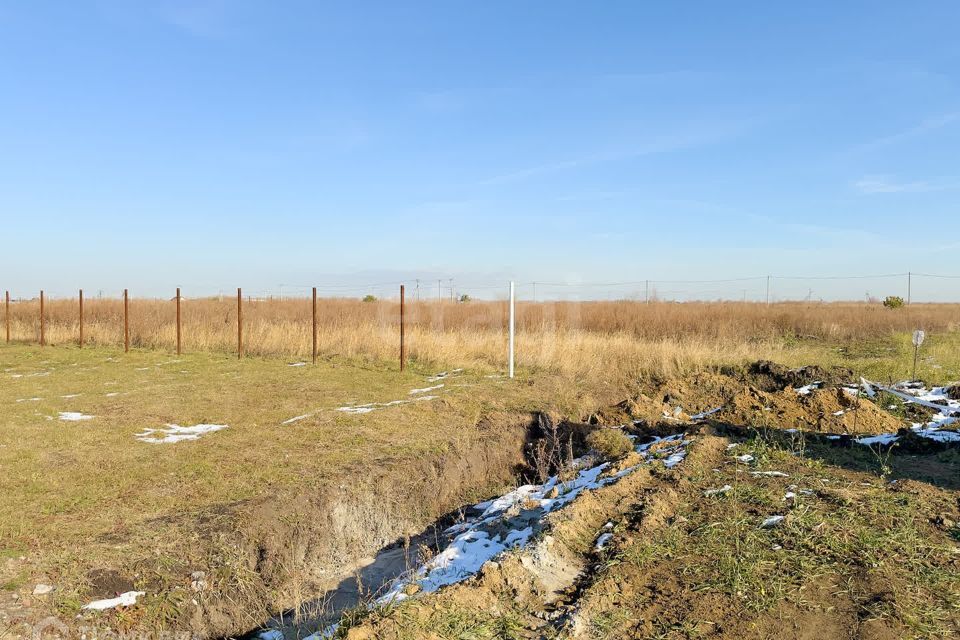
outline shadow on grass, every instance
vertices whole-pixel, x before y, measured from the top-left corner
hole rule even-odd
[[[943,443],[920,437],[904,429],[899,441],[890,446],[880,445],[867,446],[856,443],[851,436],[844,435],[837,439],[829,439],[827,434],[803,432],[804,455],[829,465],[854,471],[879,474],[886,470],[889,479],[912,479],[950,490],[960,490],[960,443]],[[709,422],[710,426],[719,434],[742,438],[763,437],[774,442],[786,450],[797,446],[798,435],[774,429],[761,429],[734,425],[718,422]]]

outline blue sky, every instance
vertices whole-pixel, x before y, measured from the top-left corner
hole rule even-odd
[[[759,275],[818,276],[922,272],[960,275],[960,37],[960,4],[953,2],[738,3],[544,2],[184,2],[0,2],[0,211],[3,219],[0,286],[25,295],[40,287],[65,294],[77,287],[158,295],[177,285],[199,294],[242,285],[252,290],[276,290],[279,284],[342,284],[453,277],[463,291],[510,279],[558,283],[720,279]],[[858,297],[902,292],[900,278],[875,281],[775,281],[775,297]],[[763,297],[764,282],[656,285],[689,296]],[[960,280],[917,279],[917,299],[960,298]],[[636,296],[633,285],[611,291]]]

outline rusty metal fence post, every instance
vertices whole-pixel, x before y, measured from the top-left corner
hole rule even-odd
[[[317,342],[318,338],[317,333],[317,288],[313,286],[312,291],[312,361],[315,366],[317,359],[317,353],[318,347]]]
[[[181,291],[179,287],[177,287],[176,292],[176,352],[178,356],[181,355]]]
[[[124,289],[123,295],[124,315],[124,348],[125,352],[129,352],[129,303],[128,290]]]
[[[401,372],[405,371],[406,365],[405,325],[405,288],[403,284],[400,287],[400,370]]]
[[[238,287],[237,292],[237,337],[238,345],[237,349],[238,355],[238,359],[241,359],[243,354],[242,331],[242,293],[241,288]]]
[[[45,346],[45,329],[44,306],[44,293],[42,289],[40,292],[40,347]]]
[[[84,343],[84,328],[83,324],[84,318],[83,301],[84,303],[83,294],[83,290],[80,288],[79,293],[79,348],[82,348]]]

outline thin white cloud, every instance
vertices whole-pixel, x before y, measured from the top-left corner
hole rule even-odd
[[[866,176],[857,181],[853,185],[860,193],[868,195],[899,193],[918,193],[936,191],[940,191],[957,188],[959,182],[953,181],[911,181],[907,182],[897,181],[885,176]]]
[[[486,186],[520,181],[541,175],[554,173],[604,163],[622,161],[644,156],[688,150],[716,143],[734,136],[745,128],[743,123],[728,123],[698,131],[690,131],[664,136],[641,143],[633,148],[589,153],[563,160],[530,166],[490,177],[479,181],[479,185]]]
[[[878,138],[857,146],[853,151],[858,152],[870,151],[902,142],[948,126],[960,120],[960,110],[936,116],[926,118],[916,125],[896,133]]]

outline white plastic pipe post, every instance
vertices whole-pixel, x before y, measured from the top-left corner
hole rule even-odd
[[[514,378],[514,345],[515,323],[515,286],[513,281],[510,281],[509,294],[509,338],[508,342],[509,378]]]

